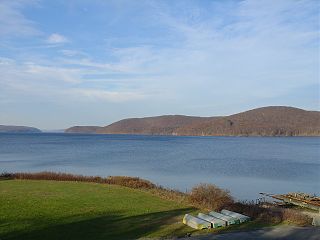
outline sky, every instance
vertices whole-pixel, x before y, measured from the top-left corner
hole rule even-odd
[[[320,0],[248,0],[238,1],[198,0],[194,1],[148,0],[67,0],[0,0],[0,124],[33,126],[43,129],[61,129],[76,125],[96,125],[103,126],[124,118],[174,114],[205,116],[228,115],[258,107],[274,105],[292,106],[310,110],[319,110],[319,19]]]

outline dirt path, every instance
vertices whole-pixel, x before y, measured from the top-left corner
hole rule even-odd
[[[233,239],[240,240],[268,240],[272,239],[272,240],[276,239],[283,240],[320,240],[320,227],[307,227],[285,226],[278,226],[276,227],[264,228],[262,229],[243,232],[236,232],[220,234],[211,234],[203,236],[196,236],[183,239],[188,240],[229,240]]]

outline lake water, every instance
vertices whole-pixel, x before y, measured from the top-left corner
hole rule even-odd
[[[33,171],[53,171],[68,172],[87,175],[98,175],[102,176],[117,175],[137,176],[147,179],[164,186],[184,191],[189,190],[196,184],[201,182],[212,183],[230,190],[233,196],[239,199],[254,199],[259,197],[259,192],[278,193],[297,191],[320,194],[320,138],[314,137],[193,137],[159,136],[109,135],[59,134],[0,134],[0,172]]]

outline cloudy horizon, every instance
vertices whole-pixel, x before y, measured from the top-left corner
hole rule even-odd
[[[128,0],[110,1],[92,1],[2,0],[0,4],[0,106],[2,110],[0,124],[33,126],[43,129],[61,129],[76,125],[98,125],[103,126],[123,118],[175,114],[205,116],[228,115],[258,107],[274,105],[290,106],[319,111],[319,2],[310,0],[294,1],[169,1],[132,1]]]

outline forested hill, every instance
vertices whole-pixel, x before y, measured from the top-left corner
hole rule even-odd
[[[4,125],[0,125],[0,133],[39,133],[42,131],[36,128],[24,126],[18,126]]]
[[[320,111],[308,111],[292,107],[276,106],[267,107],[259,108],[228,116],[214,117],[197,117],[178,115],[169,115],[153,117],[124,119],[104,127],[74,127],[66,130],[68,133],[72,128],[72,132],[84,133],[111,134],[125,134],[170,135],[210,136],[320,136]]]

